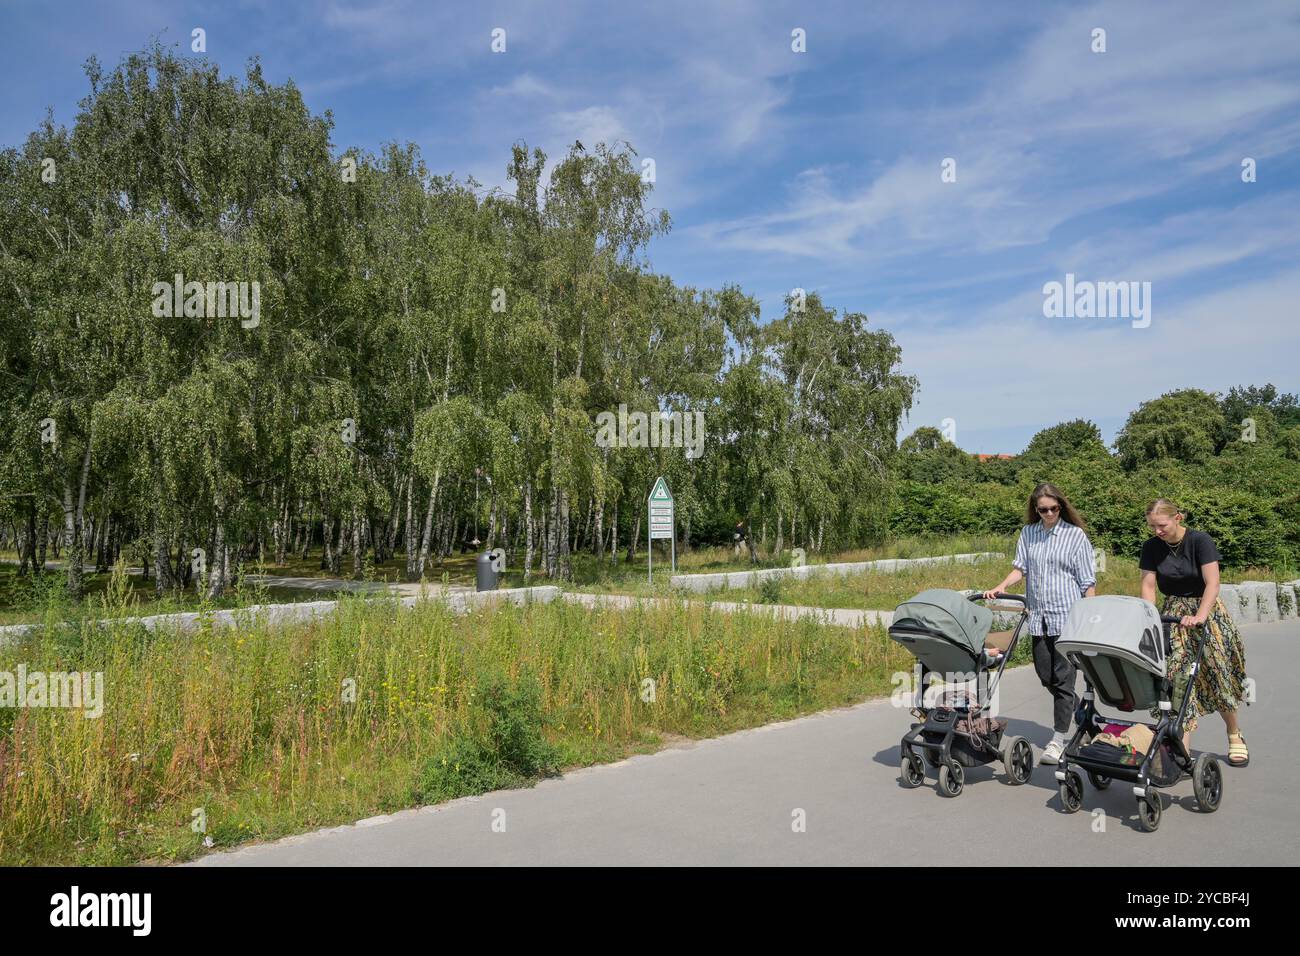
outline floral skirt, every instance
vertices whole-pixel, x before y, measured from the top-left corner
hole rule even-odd
[[[1245,655],[1239,632],[1220,599],[1216,601],[1207,621],[1211,639],[1206,645],[1188,705],[1185,726],[1188,731],[1196,729],[1199,716],[1218,711],[1235,711],[1243,700],[1246,676]],[[1166,661],[1166,669],[1174,684],[1172,704],[1176,712],[1181,705],[1196,648],[1194,629],[1178,625],[1171,625],[1171,651]],[[1167,596],[1161,613],[1171,616],[1195,615],[1199,609],[1200,599],[1195,597]]]

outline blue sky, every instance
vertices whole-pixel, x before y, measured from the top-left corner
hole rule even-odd
[[[510,144],[520,138],[558,158],[569,143],[625,140],[657,165],[655,204],[670,211],[675,227],[650,250],[655,269],[701,289],[737,282],[775,316],[792,287],[816,290],[832,308],[862,312],[896,336],[922,390],[904,431],[953,419],[958,444],[971,451],[1016,452],[1042,427],[1078,417],[1094,420],[1109,441],[1136,404],[1175,388],[1271,383],[1300,392],[1300,3],[1199,3],[682,3],[642,5],[595,3],[236,2],[232,3],[90,2],[38,5],[5,0],[0,38],[0,144],[17,145],[52,106],[57,122],[70,124],[86,87],[80,64],[92,53],[108,66],[157,36],[188,51],[193,27],[206,29],[208,57],[235,74],[257,53],[271,80],[294,79],[313,112],[333,111],[336,147],[414,140],[432,169],[503,187]],[[1151,282],[1151,324],[1137,329],[1127,319],[1044,318],[1043,285],[1068,273],[1081,280]],[[506,29],[506,53],[491,52],[491,31]],[[956,182],[941,182],[943,159],[956,159]],[[1245,157],[1257,163],[1257,182],[1241,182]],[[790,49],[795,28],[806,31],[806,53]],[[1106,52],[1092,52],[1096,28],[1105,29]]]

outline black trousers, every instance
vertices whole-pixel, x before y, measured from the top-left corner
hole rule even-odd
[[[1077,670],[1056,648],[1059,635],[1036,635],[1033,640],[1033,657],[1036,672],[1042,684],[1050,693],[1053,698],[1053,712],[1054,730],[1059,733],[1068,733],[1077,701],[1074,691]]]

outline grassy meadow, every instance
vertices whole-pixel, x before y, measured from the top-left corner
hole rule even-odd
[[[503,787],[524,785],[558,771],[656,749],[675,736],[706,737],[888,693],[892,672],[909,669],[911,658],[876,627],[865,631],[711,611],[706,607],[597,611],[561,602],[456,615],[431,602],[408,611],[388,603],[348,598],[328,620],[276,628],[251,620],[236,628],[150,633],[129,622],[46,629],[24,642],[0,646],[0,670],[104,672],[106,709],[97,720],[68,709],[0,709],[0,864],[120,864],[182,860],[203,852],[205,835],[219,848]],[[206,834],[191,829],[198,808],[206,814]]]

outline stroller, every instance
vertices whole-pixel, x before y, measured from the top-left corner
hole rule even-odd
[[[1096,789],[1106,789],[1115,778],[1133,783],[1140,827],[1150,833],[1159,827],[1164,800],[1157,790],[1177,783],[1187,771],[1191,773],[1196,800],[1202,812],[1215,812],[1223,796],[1223,774],[1216,757],[1203,753],[1193,762],[1182,741],[1189,692],[1175,714],[1170,701],[1175,688],[1165,670],[1170,638],[1167,625],[1178,623],[1179,618],[1162,616],[1152,603],[1132,596],[1096,596],[1075,602],[1057,645],[1059,651],[1084,672],[1087,688],[1075,717],[1079,728],[1066,748],[1055,774],[1064,812],[1076,813],[1082,805],[1082,779],[1076,767],[1083,769]],[[1130,753],[1093,742],[1107,723],[1130,727],[1136,724],[1100,716],[1095,699],[1128,714],[1158,708],[1160,716],[1144,754]],[[1185,686],[1190,689],[1199,669],[1209,632],[1205,626],[1198,636],[1194,660]]]
[[[888,635],[907,648],[919,663],[919,679],[912,713],[920,719],[901,740],[900,780],[906,788],[917,788],[925,779],[922,759],[938,772],[938,792],[947,797],[959,796],[964,786],[964,769],[1001,760],[1011,785],[1021,785],[1029,779],[1034,764],[1030,743],[1022,736],[1005,736],[1006,720],[984,716],[1007,660],[1012,656],[1027,616],[1024,596],[999,593],[998,598],[1021,602],[1022,609],[1009,645],[1001,655],[990,658],[984,647],[993,617],[991,610],[975,602],[983,600],[980,594],[967,595],[948,589],[929,589],[896,607]],[[974,679],[980,688],[990,672],[987,692],[977,691],[974,702],[968,697],[927,707],[925,696],[926,675],[939,673],[947,684]]]

